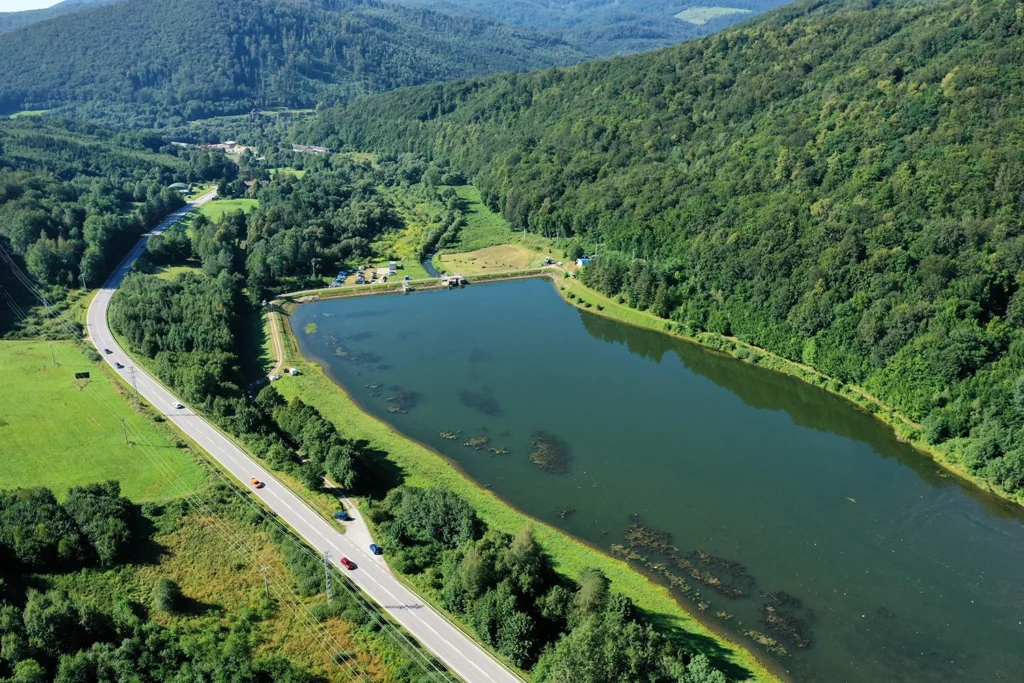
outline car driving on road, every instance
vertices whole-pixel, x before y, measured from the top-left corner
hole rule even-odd
[[[352,570],[356,569],[357,565],[347,557],[342,557],[340,560],[340,564],[348,570]]]
[[[264,483],[259,480],[258,478],[254,477],[251,478],[251,483],[254,488],[259,489],[263,488],[264,487]]]
[[[124,367],[124,365],[123,364],[119,362],[115,362],[114,365],[116,369],[123,369]]]
[[[109,355],[113,353],[111,349],[107,348],[105,348],[104,351],[105,354]]]

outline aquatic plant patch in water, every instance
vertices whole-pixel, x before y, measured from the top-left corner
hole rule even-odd
[[[387,398],[386,401],[390,404],[388,407],[388,412],[397,413],[406,413],[416,407],[419,402],[420,394],[413,392],[399,392]]]
[[[813,611],[804,607],[799,599],[783,591],[765,594],[768,600],[763,604],[761,609],[762,615],[761,622],[767,632],[776,639],[782,642],[801,649],[810,647],[811,643],[810,625],[815,619]]]
[[[530,445],[531,449],[528,459],[543,471],[554,474],[569,474],[572,458],[568,444],[562,440],[549,433],[542,431],[534,432]]]
[[[483,387],[481,391],[477,392],[468,390],[463,390],[459,391],[459,399],[462,405],[488,416],[496,416],[500,414],[500,407],[493,395],[493,391],[488,387]]]

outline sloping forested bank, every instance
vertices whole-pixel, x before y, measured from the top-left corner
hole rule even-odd
[[[867,389],[923,426],[923,437],[964,468],[1012,495],[1024,487],[1024,257],[1024,85],[1019,65],[1024,59],[1024,17],[1012,3],[989,1],[971,4],[883,2],[866,9],[847,9],[840,3],[796,3],[737,30],[655,53],[555,70],[404,90],[326,112],[307,124],[304,135],[327,144],[379,151],[417,151],[449,160],[480,187],[487,204],[502,211],[516,229],[574,238],[588,251],[600,254],[583,278],[596,289],[675,321],[687,335],[705,330],[733,336]]]

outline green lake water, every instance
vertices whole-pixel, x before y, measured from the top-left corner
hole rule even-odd
[[[773,637],[789,654],[779,655],[741,639],[798,681],[1023,681],[1024,671],[1024,517],[1015,507],[963,484],[894,437],[891,430],[843,400],[791,378],[713,354],[690,344],[568,307],[547,280],[530,280],[472,286],[459,290],[317,302],[298,307],[290,320],[304,355],[315,360],[368,411],[449,457],[472,477],[520,509],[604,550],[623,544],[629,527],[671,533],[669,556],[642,539],[636,550],[655,562],[667,562],[694,590],[684,601],[711,603],[701,616],[718,629],[735,635],[752,630]],[[528,458],[537,438],[571,457],[564,475],[543,471]],[[482,435],[499,454],[462,444]],[[733,598],[692,577],[691,572],[726,586]]]

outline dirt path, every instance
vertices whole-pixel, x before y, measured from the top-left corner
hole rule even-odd
[[[267,311],[268,326],[270,330],[271,338],[275,360],[275,365],[267,375],[272,375],[281,374],[285,360],[283,344],[281,337],[280,329],[275,318],[276,313],[272,308]]]

